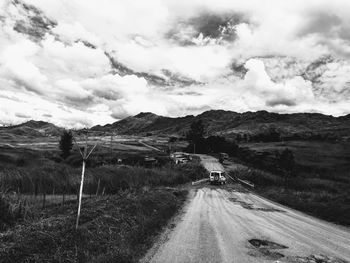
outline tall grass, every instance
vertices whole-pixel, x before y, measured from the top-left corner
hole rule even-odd
[[[85,178],[84,191],[85,194],[93,194],[100,193],[103,189],[105,194],[114,194],[120,190],[140,188],[146,186],[172,186],[185,183],[194,180],[202,178],[206,175],[205,169],[197,162],[180,165],[176,165],[168,164],[162,167],[148,168],[137,166],[138,167],[122,165],[115,166],[111,165],[87,169]],[[5,192],[15,192],[19,194],[31,194],[35,195],[42,194],[75,194],[78,188],[80,181],[80,168],[71,167],[65,164],[48,163],[40,167],[23,168],[19,167],[8,168],[0,170],[0,191]]]
[[[242,166],[238,169],[231,172],[231,176],[236,176],[254,183],[257,192],[273,200],[296,209],[333,222],[350,226],[350,200],[349,183],[340,181],[320,178],[298,177],[283,177],[267,172]]]
[[[77,231],[74,227],[76,205],[71,203],[61,207],[54,207],[46,210],[41,219],[34,221],[30,224],[17,226],[0,235],[0,261],[5,263],[30,262],[100,262],[136,262],[150,246],[154,237],[174,214],[184,201],[187,193],[186,191],[178,191],[162,189],[151,191],[125,192],[119,195],[103,196],[85,199],[83,205],[81,224]]]
[[[80,168],[71,167],[66,164],[51,162],[38,167],[13,167],[0,170],[0,191],[3,197],[3,211],[8,211],[7,215],[0,219],[0,223],[4,229],[20,220],[30,220],[34,218],[40,217],[42,208],[46,208],[55,205],[67,202],[69,196],[70,201],[77,194],[80,183]],[[139,189],[163,186],[174,186],[205,177],[207,172],[196,159],[195,161],[186,164],[178,165],[173,165],[169,163],[161,167],[149,168],[138,166],[116,165],[102,166],[94,168],[88,168],[85,175],[84,189],[83,193],[88,196],[103,195],[111,195],[128,190],[135,191]],[[56,200],[51,200],[52,196]]]

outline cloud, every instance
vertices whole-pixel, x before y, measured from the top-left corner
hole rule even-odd
[[[349,15],[350,4],[347,0],[291,1],[270,0],[266,1],[254,0],[249,1],[231,0],[204,1],[166,0],[137,1],[87,0],[83,2],[75,0],[23,0],[13,1],[5,0],[0,3],[0,116],[3,122],[17,123],[23,120],[23,116],[46,120],[65,126],[79,127],[105,123],[143,111],[151,111],[161,115],[175,116],[198,113],[211,108],[240,111],[263,109],[278,112],[292,112],[311,111],[339,115],[349,113],[350,95],[350,80]]]
[[[31,117],[32,116],[21,113],[16,113],[15,116],[19,118],[22,118],[27,119]]]

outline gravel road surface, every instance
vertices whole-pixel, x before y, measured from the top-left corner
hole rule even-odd
[[[165,231],[160,240],[149,252],[141,262],[165,263],[170,262],[182,262],[186,263],[195,262],[235,262],[239,263],[252,262],[307,262],[311,263],[340,262],[350,262],[350,229],[332,224],[312,217],[272,202],[254,194],[237,185],[229,185],[225,187],[205,185],[203,187],[192,190],[190,199],[182,212],[169,229]],[[215,158],[207,156],[200,156],[206,169],[223,169]]]

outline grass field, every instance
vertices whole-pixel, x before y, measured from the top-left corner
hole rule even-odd
[[[350,177],[348,163],[342,161],[333,156],[334,151],[339,153],[345,150],[339,150],[327,151],[322,155],[313,148],[308,148],[298,147],[300,144],[294,144],[293,150],[298,156],[297,162],[299,161],[308,166],[311,172],[303,172],[293,177],[286,177],[280,174],[274,174],[270,172],[250,167],[249,165],[242,163],[231,172],[232,175],[251,182],[255,185],[254,191],[268,198],[277,202],[320,218],[340,224],[350,226]],[[276,144],[265,146],[259,145],[260,149],[265,149],[276,150]],[[320,170],[318,164],[323,161],[330,163],[324,164]],[[332,168],[338,164],[337,170]],[[235,163],[240,162],[236,158]],[[300,156],[304,156],[304,161]],[[316,159],[318,155],[320,160]]]
[[[46,209],[40,218],[17,226],[0,235],[0,258],[2,263],[35,262],[136,262],[146,251],[151,245],[155,236],[180,207],[186,198],[187,192],[174,189],[160,188],[156,189],[131,192],[127,191],[119,194],[99,197],[87,198],[83,201],[79,230],[75,231],[76,202],[70,202],[63,206],[57,206]]]
[[[294,154],[296,163],[305,169],[304,176],[320,177],[325,179],[350,181],[350,142],[334,142],[312,141],[288,141],[286,142],[253,143],[241,144],[259,152],[272,152],[281,151],[286,148],[292,150]]]

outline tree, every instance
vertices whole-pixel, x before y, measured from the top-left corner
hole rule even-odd
[[[217,136],[209,136],[206,140],[206,144],[210,151],[216,153],[226,153],[230,155],[231,156],[236,155],[238,150],[238,145],[233,140],[229,141],[227,141],[225,137]]]
[[[187,140],[191,142],[195,142],[203,139],[204,137],[205,130],[204,125],[202,121],[203,120],[197,120],[199,121],[195,121],[191,124],[190,129],[186,136]]]
[[[292,151],[287,148],[286,149],[282,151],[282,152],[278,157],[278,165],[280,169],[284,171],[287,176],[294,176],[295,174],[295,167],[296,167],[294,155]]]
[[[204,153],[207,151],[204,138],[205,128],[203,123],[202,120],[197,120],[199,121],[195,121],[191,124],[190,129],[186,135],[186,138],[189,143],[189,145],[187,148],[188,151],[196,153]]]
[[[70,155],[71,150],[73,146],[73,136],[71,131],[64,130],[62,135],[61,136],[59,144],[59,147],[62,153],[61,152],[61,156],[65,159]]]

